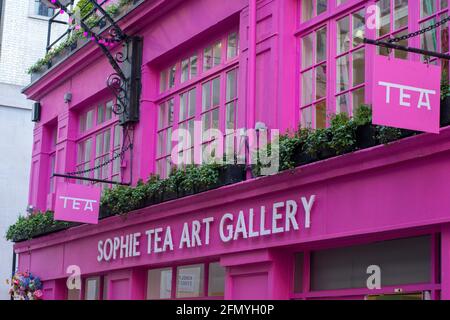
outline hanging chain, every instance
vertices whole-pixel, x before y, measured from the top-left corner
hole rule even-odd
[[[401,36],[389,39],[387,43],[397,43],[404,40],[421,35],[425,33],[433,30],[446,23],[450,20],[450,16],[448,17],[443,19],[436,23],[425,28],[408,34]]]
[[[67,175],[74,176],[84,175],[84,174],[92,172],[102,168],[110,164],[117,159],[123,157],[127,151],[131,149],[133,145],[131,139],[129,132],[130,129],[128,127],[124,128],[124,135],[123,142],[125,143],[126,140],[128,140],[128,144],[124,147],[121,150],[121,151],[108,160],[94,167],[84,170],[66,173]]]

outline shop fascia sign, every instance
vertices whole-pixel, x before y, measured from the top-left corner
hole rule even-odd
[[[374,55],[373,74],[372,80],[373,120],[373,124],[433,133],[439,133],[440,127],[440,84],[441,74],[440,67],[418,61],[413,61],[390,58],[378,55]]]
[[[280,234],[298,231],[302,222],[304,229],[311,229],[311,214],[316,198],[315,194],[308,197],[300,197],[299,201],[292,199],[273,203],[270,207],[262,206],[255,210],[251,208],[244,210],[240,210],[235,213],[226,213],[218,217],[211,216],[198,220],[185,221],[182,225],[181,232],[175,234],[173,225],[149,229],[144,232],[137,232],[108,238],[98,241],[98,262],[119,260],[128,258],[141,256],[141,245],[144,240],[148,246],[145,254],[152,255],[192,248],[213,246],[218,245],[211,240],[217,239],[223,244]],[[217,235],[212,237],[213,232]]]
[[[69,183],[58,183],[56,191],[56,197],[54,219],[60,221],[77,222],[91,224],[98,224],[100,201],[101,193],[102,191],[100,187]]]

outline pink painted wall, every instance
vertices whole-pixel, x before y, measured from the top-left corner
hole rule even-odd
[[[217,259],[227,268],[225,298],[288,298],[291,291],[292,264],[288,263],[290,255],[278,248],[289,246],[304,246],[321,241],[330,244],[342,238],[450,223],[450,199],[447,194],[450,178],[448,167],[450,129],[446,129],[438,136],[424,135],[408,139],[387,147],[383,146],[296,169],[273,177],[261,178],[141,210],[123,220],[119,217],[110,218],[95,226],[83,226],[16,245],[19,256],[19,268],[31,270],[46,282],[48,298],[59,298],[61,290],[53,290],[52,280],[65,278],[67,265],[78,264],[84,275],[107,273],[111,299],[145,297],[146,268],[169,265],[175,262],[207,259]],[[239,89],[240,127],[253,127],[256,121],[262,121],[272,128],[296,128],[298,121],[299,84],[298,79],[298,35],[315,28],[315,21],[299,24],[297,1],[273,0],[258,1],[256,6],[255,57],[248,38],[250,16],[247,0],[198,0],[194,1],[162,1],[145,3],[140,11],[123,22],[124,31],[144,36],[143,89],[141,100],[141,122],[136,126],[133,171],[133,183],[154,171],[157,113],[155,103],[160,69],[195,47],[234,27],[240,30]],[[62,173],[74,170],[78,124],[77,112],[110,96],[104,80],[113,71],[97,49],[89,45],[25,91],[27,95],[42,104],[42,120],[35,127],[29,202],[41,209],[51,208],[48,202],[49,128],[57,122],[57,172]],[[222,243],[218,236],[219,218],[227,212],[237,215],[243,209],[248,223],[248,209],[265,205],[268,209],[276,201],[296,200],[302,213],[300,197],[316,195],[310,229],[250,239],[240,239],[231,243]],[[178,244],[183,222],[213,216],[210,245],[159,254],[146,255],[147,245],[144,234],[147,229],[170,225],[174,235],[174,244]],[[111,237],[125,235],[134,231],[143,234],[140,246],[141,256],[110,262],[97,262],[97,242]],[[248,96],[247,70],[253,65],[256,71],[254,87],[254,109],[247,109],[252,100]],[[329,19],[349,12],[357,6],[371,1],[350,0],[338,10],[330,11]],[[450,280],[445,270],[443,297],[449,297]],[[370,56],[375,51],[367,49],[366,74],[370,74]],[[443,250],[443,265],[448,271],[450,254]],[[73,93],[73,100],[65,105],[63,97],[66,92]],[[128,165],[123,174],[126,180],[130,174]],[[168,14],[162,9],[172,6]],[[300,214],[299,226],[305,222]],[[255,288],[244,293],[246,287]],[[335,81],[332,71],[330,81]],[[448,230],[444,239],[449,239]],[[258,214],[254,222],[259,223]],[[266,221],[269,228],[272,221]]]
[[[125,221],[119,217],[109,218],[97,226],[83,226],[16,245],[16,251],[20,253],[19,266],[31,270],[46,280],[64,277],[66,266],[73,264],[79,265],[84,275],[142,266],[155,267],[167,265],[176,262],[217,257],[230,271],[226,282],[232,284],[227,294],[233,298],[235,289],[261,278],[262,274],[267,274],[268,285],[273,286],[279,280],[279,274],[290,274],[286,266],[275,262],[284,260],[281,251],[278,258],[269,257],[269,253],[257,253],[256,249],[276,248],[282,246],[308,244],[313,242],[449,223],[450,201],[447,194],[450,178],[447,161],[450,150],[450,129],[446,129],[438,136],[424,134],[398,142],[386,147],[382,146],[303,167],[268,178],[257,179],[171,202],[150,207],[129,215]],[[299,206],[299,230],[249,239],[239,239],[230,243],[223,243],[219,237],[219,218],[226,213],[232,213],[235,217],[240,210],[244,210],[247,223],[249,218],[247,210],[265,204],[269,210],[274,202],[292,199],[299,201],[301,196],[313,195],[317,196],[312,212],[310,229],[304,229],[301,206]],[[142,256],[98,263],[98,240],[139,232],[143,235],[147,229],[171,226],[175,250],[162,253],[147,254],[147,240],[142,236],[139,248]],[[210,216],[217,218],[211,225],[210,246],[177,249],[183,223]],[[275,296],[286,297],[290,279],[286,279],[285,288],[281,288]],[[240,265],[261,265],[252,271],[245,271]],[[252,274],[250,279],[238,278],[241,273]],[[270,211],[265,225],[271,229]],[[48,261],[55,261],[55,267],[48,269]],[[226,255],[240,253],[227,259]],[[259,225],[259,216],[254,221]]]

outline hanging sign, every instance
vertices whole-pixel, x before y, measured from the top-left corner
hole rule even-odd
[[[374,59],[372,89],[373,97],[373,124],[434,133],[439,133],[440,123],[440,82],[441,74],[440,67],[423,63],[384,57],[386,56],[375,55]]]
[[[98,187],[84,185],[68,183],[60,183],[57,187],[56,195],[55,212],[54,216],[55,220],[86,223],[89,224],[97,224],[99,216],[99,206],[102,189]]]

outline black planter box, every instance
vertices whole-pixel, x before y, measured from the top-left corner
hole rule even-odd
[[[332,157],[336,155],[332,148],[326,145],[324,145],[320,147],[317,153],[318,159],[321,160],[327,159]]]
[[[178,198],[178,196],[177,192],[171,191],[164,191],[162,194],[162,202],[170,201]]]
[[[108,207],[104,206],[100,206],[99,215],[99,219],[103,219],[114,215]]]
[[[298,146],[294,149],[292,159],[295,167],[311,163],[317,160],[317,158],[303,151],[303,146]]]
[[[367,125],[358,126],[356,129],[356,145],[358,149],[363,149],[372,147],[376,145],[377,145],[376,133],[376,127],[370,124],[365,124]]]
[[[220,186],[237,183],[238,182],[244,181],[246,177],[246,165],[242,164],[238,164],[240,165],[226,165],[222,166],[219,170],[218,184]]]
[[[440,104],[440,126],[442,127],[450,125],[450,97],[446,97],[443,99],[441,99]]]

